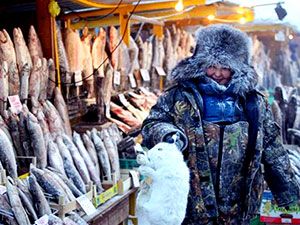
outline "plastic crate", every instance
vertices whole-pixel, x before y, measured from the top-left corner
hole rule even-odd
[[[120,161],[120,168],[123,169],[129,169],[138,168],[139,166],[139,165],[136,160],[137,159],[122,159],[118,160]]]
[[[260,219],[259,216],[257,216],[250,221],[250,225],[265,225],[265,223],[261,222],[260,223]]]

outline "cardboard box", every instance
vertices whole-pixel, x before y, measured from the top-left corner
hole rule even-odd
[[[289,209],[288,210],[283,207],[278,207],[275,203],[274,199],[271,192],[269,191],[264,191],[262,199],[262,203],[260,209],[260,221],[262,222],[274,224],[300,224],[300,205],[296,205],[289,207]]]
[[[103,184],[105,191],[98,195],[95,195],[93,201],[95,207],[97,207],[104,203],[110,199],[118,194],[118,183],[114,184]]]

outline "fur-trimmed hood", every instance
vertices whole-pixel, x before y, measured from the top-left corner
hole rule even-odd
[[[257,83],[257,75],[253,68],[250,65],[251,56],[250,52],[250,41],[245,33],[228,25],[211,25],[211,26],[199,29],[196,34],[197,39],[196,46],[194,53],[191,57],[185,59],[178,63],[169,76],[169,79],[176,82],[180,82],[196,78],[206,78],[206,68],[214,65],[229,68],[234,72],[230,84],[234,86],[234,93],[244,96],[248,92],[254,89]]]

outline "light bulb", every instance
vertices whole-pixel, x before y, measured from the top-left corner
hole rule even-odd
[[[295,37],[291,34],[288,36],[290,40],[291,40]]]
[[[183,10],[184,8],[183,2],[182,1],[184,0],[178,0],[178,1],[175,6],[175,10],[179,12]]]
[[[245,24],[246,23],[246,19],[243,17],[242,16],[239,20],[240,25],[241,24]]]
[[[245,9],[243,7],[239,7],[237,10],[237,13],[240,14],[244,14],[245,13]]]
[[[214,15],[210,15],[206,18],[208,18],[208,20],[212,21],[213,19],[214,21],[215,17]]]

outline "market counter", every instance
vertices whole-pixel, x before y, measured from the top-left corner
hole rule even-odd
[[[137,225],[137,223],[135,217],[136,197],[138,188],[134,188],[129,190],[122,195],[118,195],[109,200],[105,203],[97,208],[97,211],[93,214],[92,215],[83,217],[89,224],[94,225],[120,225],[124,224],[126,220],[130,217],[133,218],[133,224]]]

